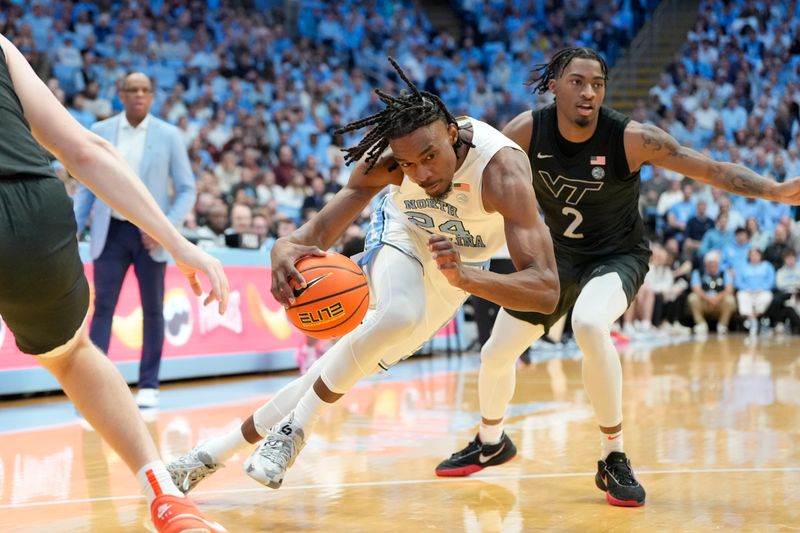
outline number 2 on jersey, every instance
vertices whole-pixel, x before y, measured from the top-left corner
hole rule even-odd
[[[576,233],[575,231],[582,222],[583,218],[582,214],[576,209],[571,207],[564,207],[562,210],[562,214],[569,216],[574,216],[575,218],[569,225],[563,233],[565,237],[576,239],[585,237],[583,233]]]

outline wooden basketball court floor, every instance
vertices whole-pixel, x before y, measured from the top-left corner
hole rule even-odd
[[[475,354],[449,359],[440,355],[408,361],[363,384],[342,399],[322,420],[279,491],[262,487],[242,473],[242,454],[191,493],[202,509],[233,532],[419,532],[638,531],[799,531],[800,527],[800,339],[791,337],[752,340],[735,334],[726,339],[634,342],[620,347],[624,372],[625,446],[647,494],[647,504],[639,509],[610,507],[592,482],[599,450],[597,430],[581,381],[580,362],[576,349],[536,351],[536,364],[520,370],[507,430],[520,450],[513,462],[463,479],[439,479],[432,474],[437,462],[472,439],[478,427],[477,360]],[[148,514],[132,475],[94,432],[82,426],[64,397],[0,402],[0,532],[144,532]],[[292,375],[224,379],[164,386],[161,408],[148,424],[167,460],[187,451],[196,441],[233,428]]]

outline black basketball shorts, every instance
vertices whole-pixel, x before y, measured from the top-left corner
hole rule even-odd
[[[27,177],[0,178],[0,315],[16,338],[17,345],[22,352],[34,355],[44,354],[65,344],[73,338],[86,317],[89,303],[89,287],[79,255],[76,235],[77,229],[71,201],[62,183],[54,177]]]
[[[516,318],[535,324],[544,325],[546,333],[573,306],[584,286],[592,279],[611,272],[618,273],[629,304],[633,301],[649,269],[649,259],[651,254],[647,241],[643,241],[627,253],[603,255],[588,260],[576,261],[566,249],[556,247],[555,252],[560,282],[560,295],[556,310],[548,315],[540,313],[518,311],[506,308],[507,312]]]

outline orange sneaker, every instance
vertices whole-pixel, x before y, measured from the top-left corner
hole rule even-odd
[[[152,502],[150,510],[153,523],[157,533],[227,533],[226,529],[218,523],[203,516],[193,503],[188,498],[169,495],[160,495]]]

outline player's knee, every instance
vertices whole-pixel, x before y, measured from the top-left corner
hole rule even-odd
[[[579,341],[583,338],[590,339],[596,337],[600,337],[608,334],[609,327],[603,318],[591,313],[580,313],[573,310],[572,326],[575,337]]]
[[[501,370],[514,364],[519,354],[511,354],[508,350],[503,348],[500,344],[500,340],[493,335],[484,345],[481,349],[480,356],[482,369],[490,371],[495,370]]]
[[[399,307],[383,314],[371,329],[372,334],[378,336],[385,344],[394,344],[410,337],[414,331],[420,324],[420,315],[401,307]]]

